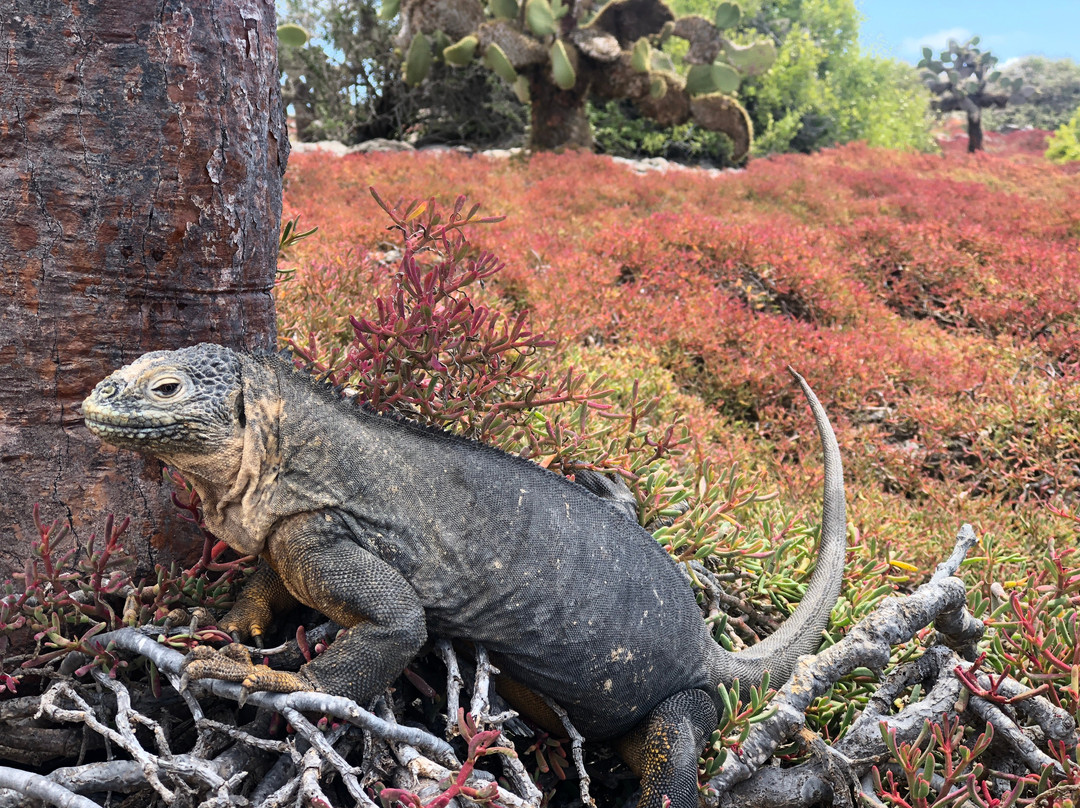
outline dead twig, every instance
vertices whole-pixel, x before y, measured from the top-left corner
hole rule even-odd
[[[474,644],[476,667],[471,707],[472,713],[476,721],[494,726],[501,731],[494,745],[513,750],[513,744],[502,730],[502,725],[507,721],[517,717],[517,711],[507,710],[493,716],[490,713],[490,674],[500,672],[490,662],[485,648],[478,643]],[[499,753],[499,757],[508,779],[530,804],[539,805],[543,795],[533,782],[516,754]]]
[[[447,669],[447,708],[446,737],[450,738],[457,734],[457,720],[460,703],[460,692],[464,686],[464,682],[456,655],[450,642],[444,639],[438,639],[435,644],[435,650],[442,660]]]
[[[347,698],[309,691],[281,694],[257,691],[248,695],[247,703],[279,713],[289,709],[323,714],[337,718],[394,742],[410,743],[450,767],[460,766],[451,746],[422,729],[387,723]],[[153,661],[161,671],[178,677],[185,656],[174,650],[161,645],[131,629],[121,629],[95,637],[95,642],[103,646],[110,642],[121,648],[145,656]],[[191,688],[239,703],[241,696],[240,684],[211,679],[191,681]]]
[[[99,808],[96,803],[69,790],[44,776],[21,770],[0,766],[0,789],[11,789],[26,797],[42,800],[50,804],[66,808]]]
[[[573,724],[567,713],[563,708],[545,695],[544,700],[560,720],[571,741],[572,756],[579,775],[579,788],[581,798],[584,804],[596,808],[596,803],[590,793],[591,779],[586,770],[582,750],[584,739]]]

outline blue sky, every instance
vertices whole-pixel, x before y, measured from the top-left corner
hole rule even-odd
[[[963,41],[973,35],[980,36],[980,47],[990,50],[1003,61],[1029,55],[1041,55],[1055,59],[1068,57],[1080,62],[1080,0],[980,0],[856,0],[856,4],[863,16],[860,39],[863,46],[881,55],[890,56],[914,63],[921,59],[921,45],[928,45],[936,51],[942,50],[948,37]]]

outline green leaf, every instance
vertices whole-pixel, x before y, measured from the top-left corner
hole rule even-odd
[[[506,81],[512,84],[517,81],[518,75],[516,71],[503,50],[495,43],[490,43],[485,52],[483,61],[486,66]]]
[[[525,76],[519,75],[513,84],[512,89],[519,101],[523,104],[529,104],[531,99],[528,81]]]
[[[736,92],[740,84],[741,78],[738,72],[730,66],[722,63],[714,63],[712,66],[712,77],[714,85],[718,91],[728,94]]]
[[[562,90],[569,90],[573,88],[577,80],[576,73],[562,40],[556,40],[552,46],[550,53],[552,72],[555,82]]]
[[[381,20],[388,21],[394,18],[398,13],[400,9],[400,0],[383,0],[378,16]]]
[[[441,29],[434,32],[432,45],[433,55],[439,58],[443,58],[443,54],[446,48],[450,47],[452,43],[447,35]]]
[[[424,34],[418,32],[414,35],[406,55],[404,81],[411,86],[416,86],[426,78],[432,62],[432,54],[430,44]]]
[[[556,33],[556,19],[551,5],[548,0],[527,0],[525,8],[526,23],[536,36],[548,36]]]
[[[488,4],[488,8],[492,15],[498,19],[514,19],[517,17],[519,8],[517,0],[489,0]]]
[[[289,47],[301,47],[307,43],[310,37],[307,31],[301,26],[291,23],[285,23],[277,27],[277,34],[279,43],[284,46]]]
[[[711,65],[692,65],[689,70],[686,77],[686,91],[691,95],[698,95],[710,93],[714,90]]]
[[[760,75],[768,71],[776,60],[777,54],[775,46],[771,40],[760,40],[748,45],[742,46],[731,43],[724,43],[723,52],[728,62],[742,74],[750,76]]]
[[[741,18],[741,9],[737,3],[733,2],[721,2],[717,7],[714,18],[714,21],[717,28],[722,29],[732,28],[738,24]]]
[[[443,57],[446,62],[451,65],[461,67],[468,65],[473,59],[479,42],[476,36],[468,35],[443,50]]]
[[[740,78],[739,74],[731,66],[721,63],[715,63],[711,65],[693,65],[687,73],[686,82],[686,90],[692,96],[708,94],[718,92],[729,94],[735,92],[739,86]]]
[[[657,71],[676,72],[675,67],[670,55],[660,50],[652,49],[650,61],[653,70]]]
[[[651,45],[646,37],[642,37],[637,40],[632,50],[631,59],[631,64],[634,71],[641,73],[649,73],[650,67]]]

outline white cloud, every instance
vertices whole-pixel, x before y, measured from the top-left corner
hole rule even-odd
[[[946,48],[949,39],[954,39],[961,43],[965,42],[974,35],[970,30],[962,27],[952,27],[918,37],[907,37],[903,39],[900,48],[901,55],[905,57],[913,57],[916,61],[922,58],[922,47],[930,47],[935,57]]]

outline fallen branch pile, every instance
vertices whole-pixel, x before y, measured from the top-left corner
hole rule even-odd
[[[111,794],[144,794],[175,806],[377,805],[380,798],[417,808],[442,808],[451,800],[518,808],[540,808],[544,795],[515,751],[506,727],[520,723],[489,688],[492,667],[482,646],[474,647],[472,664],[462,664],[452,644],[440,640],[434,648],[447,670],[445,710],[437,719],[445,740],[414,719],[397,693],[388,692],[367,709],[348,699],[316,693],[243,693],[241,685],[213,680],[184,681],[182,653],[154,640],[160,627],[142,631],[130,628],[97,635],[92,642],[112,655],[144,657],[171,687],[156,698],[90,664],[88,683],[70,675],[91,660],[73,651],[55,671],[31,714],[25,697],[0,716],[6,733],[27,732],[33,718],[59,727],[82,726],[79,763],[43,775],[0,767],[0,806],[21,805],[27,797],[57,805],[90,808]],[[1044,749],[1074,750],[1079,740],[1072,716],[1014,680],[980,669],[976,646],[985,627],[967,612],[965,586],[954,576],[976,535],[965,525],[952,554],[929,581],[908,596],[887,599],[841,641],[815,656],[802,658],[795,673],[769,703],[770,715],[754,724],[740,745],[731,749],[705,790],[709,804],[776,808],[817,805],[900,804],[897,784],[920,774],[939,804],[987,804],[972,791],[978,755],[989,749],[999,798],[1017,794],[1042,778],[1044,796],[1075,788],[1077,773]],[[804,728],[813,702],[857,668],[886,671],[894,649],[933,623],[923,654],[892,669],[843,737],[831,744]],[[594,806],[580,736],[561,712],[580,779],[580,802]],[[765,766],[783,748],[786,756],[802,756],[794,766]],[[501,763],[501,780],[477,764],[489,757]],[[469,713],[458,706],[467,680],[473,681]],[[950,761],[941,771],[926,762],[931,751]],[[962,744],[964,724],[981,732],[973,744]],[[180,752],[175,738],[192,736],[195,740]],[[245,702],[253,708],[242,712],[224,705]],[[252,650],[265,656],[284,649]]]

